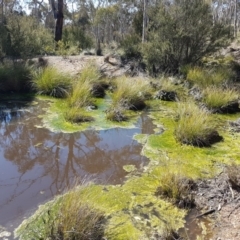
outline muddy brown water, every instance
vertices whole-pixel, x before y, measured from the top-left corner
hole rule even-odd
[[[40,102],[36,105],[32,106],[25,102],[1,102],[0,107],[0,224],[8,229],[12,229],[18,225],[22,220],[40,204],[50,199],[57,194],[61,193],[77,179],[81,181],[88,181],[93,180],[98,183],[105,184],[118,184],[123,182],[127,174],[123,169],[124,165],[132,164],[139,168],[143,165],[147,165],[148,159],[140,155],[142,147],[133,139],[133,135],[137,133],[153,133],[153,125],[147,115],[142,115],[137,123],[135,128],[131,129],[116,128],[102,131],[90,130],[71,134],[61,133],[55,133],[43,128],[35,127],[41,125],[41,120],[38,116],[43,113],[46,102]]]

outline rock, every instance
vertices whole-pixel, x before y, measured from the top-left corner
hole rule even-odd
[[[177,93],[173,91],[169,91],[161,90],[159,91],[158,91],[155,97],[155,99],[158,99],[166,101],[176,101],[178,100]]]

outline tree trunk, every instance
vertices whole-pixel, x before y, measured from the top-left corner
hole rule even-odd
[[[235,2],[234,6],[235,4],[234,9],[234,37],[237,38],[237,0],[235,0]]]
[[[143,19],[142,34],[142,43],[145,42],[146,29],[147,17],[146,11],[147,9],[147,0],[143,0]]]
[[[64,16],[63,15],[63,0],[58,0],[58,5],[57,18],[56,22],[55,35],[55,41],[60,41],[62,39],[62,35],[63,21]]]

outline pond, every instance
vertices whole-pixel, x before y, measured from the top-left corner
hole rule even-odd
[[[97,131],[93,129],[70,134],[58,132],[52,132],[42,127],[40,115],[43,114],[48,104],[47,102],[38,100],[37,102],[10,101],[2,101],[0,105],[0,218],[0,225],[10,230],[14,228],[40,204],[45,202],[57,194],[62,193],[69,187],[77,181],[85,182],[92,181],[103,184],[122,184],[127,174],[123,167],[125,165],[133,165],[139,168],[147,164],[149,159],[141,155],[142,146],[133,139],[133,135],[137,133],[152,134],[154,126],[145,113],[141,115],[134,128],[130,129],[118,128]]]

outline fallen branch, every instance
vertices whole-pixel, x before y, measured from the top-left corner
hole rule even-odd
[[[200,217],[208,215],[213,213],[217,210],[213,209],[211,209],[201,214],[196,216],[196,218],[200,218]]]

